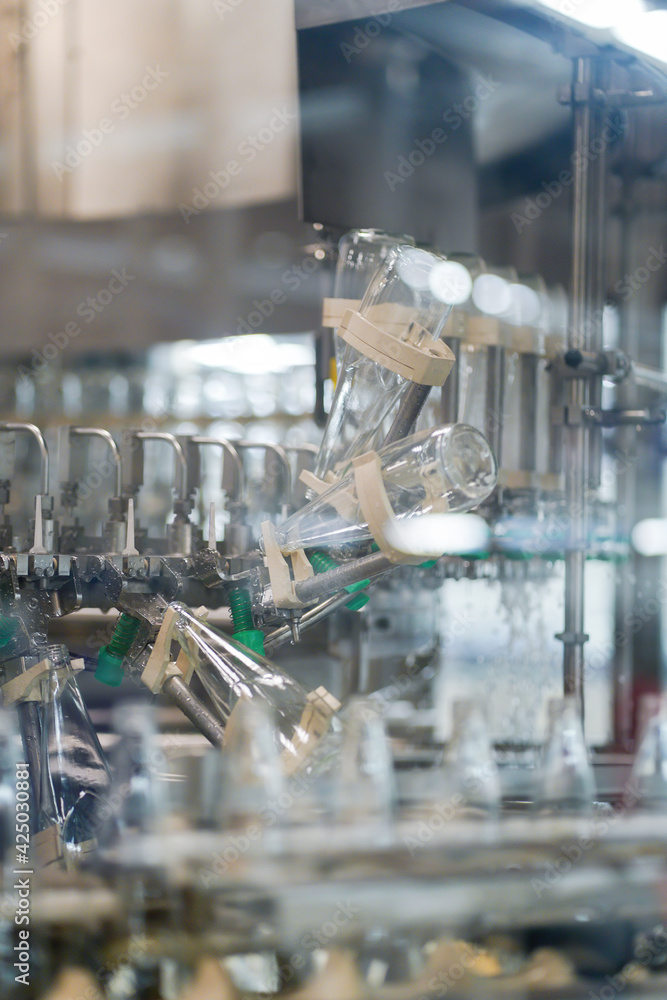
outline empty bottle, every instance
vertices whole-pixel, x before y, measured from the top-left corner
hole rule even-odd
[[[279,748],[276,740],[274,713],[269,703],[260,699],[243,697],[238,702],[225,731],[225,744],[220,756],[221,786],[219,790],[218,822],[223,830],[237,830],[253,824],[263,825],[264,817],[278,817],[279,803],[284,787],[284,777]]]
[[[592,813],[595,793],[595,781],[585,742],[578,700],[572,696],[561,699],[552,699],[549,704],[549,726],[536,777],[535,805],[543,814],[558,814],[587,815]]]
[[[323,480],[328,472],[341,477],[352,458],[380,445],[383,421],[413,382],[348,344],[345,353],[326,427],[316,462],[315,475]],[[451,305],[441,299],[438,282],[438,269],[446,263],[446,258],[409,246],[399,246],[391,250],[369,285],[358,311],[361,323],[380,330],[387,337],[418,347],[440,339]]]
[[[493,749],[483,709],[479,704],[471,700],[464,699],[455,702],[453,708],[453,731],[443,762],[447,790],[457,808],[474,811],[482,815],[496,814],[500,807],[501,792],[499,772],[494,759]]]
[[[39,711],[41,732],[40,777],[38,827],[44,843],[48,830],[54,833],[53,852],[47,845],[44,860],[55,860],[59,838],[71,861],[88,853],[95,845],[99,824],[99,812],[110,785],[109,767],[77,684],[66,646],[47,646],[41,656],[48,662],[48,671],[43,675],[40,691]]]
[[[409,236],[395,236],[376,229],[357,229],[346,233],[339,241],[338,254],[333,293],[335,299],[349,301],[349,308],[355,309],[363,298],[371,280],[391,249],[396,246],[405,245],[414,245],[414,240]],[[342,371],[344,354],[348,346],[342,338],[335,337],[335,346],[337,369],[339,373]]]
[[[660,812],[667,810],[667,695],[645,695],[641,701],[641,713],[640,740],[634,761],[628,788],[626,792],[626,803],[639,809]]]
[[[420,432],[379,451],[382,478],[392,510],[399,521],[430,513],[467,511],[478,505],[490,495],[497,481],[497,468],[493,452],[481,432],[464,424],[455,424]],[[353,474],[349,475],[295,513],[278,527],[276,537],[282,552],[289,553],[299,549],[356,546],[373,540],[373,535],[358,505]]]
[[[200,619],[182,604],[174,603],[167,608],[168,635],[179,642],[209,697],[212,709],[220,722],[234,728],[233,715],[241,699],[258,699],[267,703],[274,714],[275,723],[274,732],[284,772],[290,774],[299,768],[328,729],[331,719],[341,705],[323,687],[309,693],[299,683],[262,655],[237,642]]]
[[[112,757],[114,781],[109,803],[114,822],[121,835],[132,833],[149,833],[158,831],[168,811],[168,805],[163,786],[159,778],[159,769],[167,760],[159,744],[154,707],[147,701],[122,702],[114,708],[112,718],[114,730],[118,736]]]
[[[392,753],[387,737],[384,720],[377,706],[367,699],[357,699],[348,706],[343,714],[341,730],[339,737],[339,753],[331,772],[331,798],[335,817],[341,821],[377,825],[387,828],[391,821],[396,797],[395,780]]]

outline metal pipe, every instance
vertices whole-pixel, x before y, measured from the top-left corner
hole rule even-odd
[[[374,577],[396,566],[380,551],[361,558],[347,562],[336,568],[309,578],[304,581],[295,584],[295,593],[297,598],[303,602],[310,603],[326,595],[333,593],[367,578]]]
[[[565,557],[565,587],[564,630],[560,637],[564,644],[564,693],[579,698],[583,719],[584,709],[584,644],[587,638],[584,632],[584,599],[585,543],[587,522],[586,509],[586,488],[587,431],[583,419],[579,419],[588,398],[584,380],[576,379],[568,383],[568,410],[570,418],[564,430],[564,441],[566,474],[565,491],[569,525]],[[569,348],[587,350],[591,339],[589,288],[589,217],[590,211],[589,158],[586,154],[590,148],[593,118],[590,99],[577,101],[574,110],[574,143],[573,232],[571,294],[571,319],[569,329]],[[593,83],[593,63],[590,57],[580,57],[575,60],[573,92],[591,95]]]
[[[425,404],[432,386],[413,383],[406,392],[399,406],[392,424],[383,442],[383,448],[404,438],[410,434],[419,415]]]
[[[42,434],[39,428],[33,424],[29,423],[11,422],[0,423],[0,432],[9,432],[24,431],[32,435],[36,442],[40,451],[41,463],[40,476],[41,482],[41,486],[39,491],[40,495],[47,495],[49,491],[49,456],[48,449]]]
[[[355,595],[345,591],[328,598],[320,604],[304,613],[299,620],[299,629],[301,633],[318,624],[336,611],[346,606]],[[276,629],[265,637],[265,647],[272,650],[279,647],[292,640],[293,636],[291,627],[287,624]]]
[[[235,481],[233,493],[236,495],[242,496],[244,489],[244,472],[242,460],[234,446],[227,439],[202,436],[194,436],[190,439],[196,446],[216,446],[221,448],[224,454],[228,455],[231,460],[234,469]]]
[[[667,372],[652,368],[648,366],[633,363],[631,371],[631,379],[638,385],[652,389],[662,393],[667,394]]]
[[[163,690],[167,693],[199,731],[216,747],[222,747],[224,735],[224,728],[190,690],[182,678],[175,676],[170,676],[164,683]]]
[[[185,500],[187,495],[187,461],[182,447],[180,443],[174,435],[166,432],[140,431],[136,431],[132,436],[137,439],[142,440],[149,440],[164,441],[170,445],[174,451],[176,467],[174,487],[178,500]],[[178,473],[180,467],[180,486]]]
[[[98,437],[106,442],[112,454],[112,459],[116,469],[116,495],[120,495],[122,487],[122,467],[120,453],[117,445],[113,437],[107,430],[100,428],[78,427],[69,428],[70,435],[83,436]]]
[[[289,460],[285,451],[281,446],[275,444],[246,441],[234,441],[234,447],[238,450],[245,450],[260,449],[267,453],[273,454],[282,468],[283,472],[283,482],[282,484],[284,496],[291,497],[291,468]]]

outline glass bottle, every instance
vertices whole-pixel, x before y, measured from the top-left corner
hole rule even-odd
[[[641,718],[640,739],[634,761],[628,788],[625,795],[627,804],[642,810],[660,812],[667,810],[667,695],[645,695],[640,702]]]
[[[463,424],[455,424],[420,432],[379,451],[382,477],[389,501],[396,517],[400,520],[435,512],[461,512],[469,510],[481,503],[494,489],[497,477],[497,469],[493,452],[480,431]],[[281,550],[286,553],[301,549],[360,544],[374,539],[357,502],[353,475],[349,474],[278,526],[276,537]],[[341,498],[346,500],[346,508],[341,505]]]
[[[499,811],[501,794],[499,772],[493,756],[493,749],[482,707],[473,700],[464,699],[453,702],[453,733],[443,760],[447,786],[453,802],[459,806],[481,811],[485,814],[495,814]]]
[[[397,374],[367,357],[354,347],[348,344],[315,466],[315,476],[324,480],[328,472],[341,476],[351,459],[378,445],[384,419],[399,401],[412,383],[409,379]],[[446,258],[411,246],[399,246],[391,250],[371,281],[359,308],[360,316],[397,340],[418,346],[441,337],[451,304],[442,300],[437,270],[446,264]]]
[[[241,697],[225,731],[225,745],[220,757],[221,784],[217,819],[223,830],[237,830],[255,822],[262,826],[262,817],[270,814],[265,810],[274,810],[284,788],[284,777],[275,730],[275,720],[272,706],[262,699]]]
[[[177,639],[207,693],[214,713],[232,734],[236,726],[234,714],[242,699],[258,699],[268,703],[274,714],[275,723],[274,732],[284,773],[290,774],[300,767],[329,727],[332,717],[341,705],[323,687],[309,693],[296,681],[262,655],[247,648],[200,619],[182,604],[172,603],[167,610],[167,639]],[[245,707],[238,712],[246,712]]]
[[[371,280],[392,247],[403,245],[414,245],[413,238],[405,235],[401,236],[392,235],[376,229],[357,229],[346,233],[340,240],[338,246],[338,257],[334,282],[333,295],[335,299],[350,301],[349,308],[355,308],[363,298]],[[343,357],[348,346],[342,338],[335,337],[335,351],[337,371],[341,372],[344,364]]]
[[[384,720],[377,706],[367,699],[356,699],[346,708],[344,721],[339,738],[339,753],[331,774],[331,799],[335,817],[343,822],[354,822],[388,827],[391,820],[396,798],[395,780],[392,754],[387,738]]]
[[[542,812],[548,814],[558,813],[563,814],[587,815],[592,813],[595,793],[595,780],[585,741],[578,700],[570,695],[562,699],[552,699],[549,704],[549,723],[547,736],[536,777],[536,787],[534,796],[535,806]]]
[[[42,656],[48,663],[48,670],[42,678],[39,707],[41,738],[38,830],[43,834],[50,829],[57,830],[70,861],[82,856],[94,847],[99,827],[100,808],[110,785],[109,767],[79,689],[65,645],[46,646]]]
[[[166,797],[158,776],[158,768],[166,758],[159,746],[154,706],[147,701],[124,702],[114,707],[112,715],[113,729],[119,736],[112,755],[115,794],[111,796],[115,822],[121,834],[130,832],[149,833],[158,829],[167,812]]]

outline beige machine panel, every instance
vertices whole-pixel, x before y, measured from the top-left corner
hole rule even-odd
[[[295,193],[296,96],[293,11],[290,0],[252,0],[243,4],[228,0],[144,0],[140,5],[126,0],[40,0],[23,3],[0,0],[1,33],[0,46],[0,213],[27,212],[49,218],[100,218],[174,209],[186,216],[214,208],[245,205],[285,198]]]

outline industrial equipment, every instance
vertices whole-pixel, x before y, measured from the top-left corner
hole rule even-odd
[[[296,0],[302,212],[312,228],[299,265],[287,266],[289,239],[270,229],[252,245],[249,286],[267,260],[275,282],[213,342],[164,344],[140,353],[60,356],[82,332],[75,323],[3,373],[0,432],[0,802],[2,863],[0,981],[7,1000],[209,1000],[293,996],[301,1000],[434,1000],[441,997],[663,997],[667,981],[664,886],[667,869],[667,705],[663,682],[665,521],[663,517],[665,252],[664,150],[655,150],[646,132],[667,136],[667,64],[657,47],[588,0],[572,5],[516,0]],[[155,256],[188,287],[198,268],[194,237]],[[84,307],[97,316],[136,279],[130,265]],[[309,333],[273,332],[279,307],[300,318],[315,300],[319,314]],[[667,34],[661,5],[627,1],[628,13]],[[512,107],[521,75],[536,77],[534,102]],[[87,201],[75,184],[61,195],[68,212]],[[232,32],[235,3],[213,5]],[[37,213],[46,195],[41,183],[28,200]],[[142,205],[140,183],[124,199]],[[80,13],[69,10],[67,38]],[[22,72],[36,74],[32,51]]]

